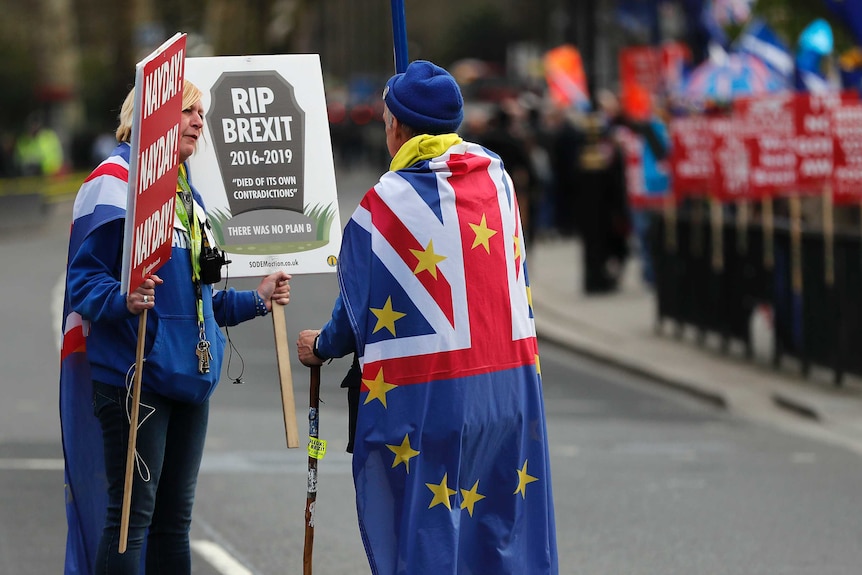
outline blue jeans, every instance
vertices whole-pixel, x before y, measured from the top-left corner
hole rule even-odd
[[[142,549],[146,547],[146,575],[188,575],[192,571],[189,538],[195,489],[204,446],[208,417],[209,402],[199,405],[178,402],[155,394],[142,392],[136,448],[139,458],[133,478],[127,549],[122,555],[118,551],[129,427],[125,406],[127,391],[123,388],[94,381],[94,412],[102,426],[109,503],[105,525],[97,553],[95,574],[100,575],[137,575],[142,565]],[[142,478],[139,466],[144,470]]]

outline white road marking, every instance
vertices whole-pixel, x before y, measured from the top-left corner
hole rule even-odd
[[[214,542],[205,540],[192,540],[190,544],[192,549],[218,572],[223,575],[255,575],[247,568],[221,546]],[[64,471],[64,460],[60,458],[49,459],[45,458],[0,458],[0,470],[33,471]],[[51,311],[52,325],[56,325],[59,332],[62,321],[65,287],[65,274],[62,274],[52,290],[51,305]],[[58,355],[61,350],[62,339],[57,337],[56,342]],[[239,465],[245,472],[249,471],[248,466]],[[259,469],[261,465],[252,465],[250,467]],[[304,468],[296,471],[305,472]]]
[[[221,546],[211,541],[203,540],[192,540],[190,544],[193,550],[204,560],[222,575],[255,575],[250,571]],[[61,471],[65,468],[63,459],[54,458],[0,458],[0,470],[7,471]]]
[[[204,540],[193,540],[190,544],[193,550],[197,553],[214,568],[223,575],[253,575],[252,572],[240,563],[223,548],[219,545],[213,542]]]
[[[0,470],[27,471],[55,471],[64,469],[64,460],[57,458],[30,458],[26,459],[22,458],[0,458]]]

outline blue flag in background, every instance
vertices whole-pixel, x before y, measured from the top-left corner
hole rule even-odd
[[[735,42],[734,47],[736,51],[749,53],[759,58],[771,68],[788,80],[793,77],[794,59],[788,47],[780,37],[763,21],[755,18],[749,24]]]
[[[796,68],[796,76],[795,86],[797,90],[815,93],[822,93],[830,89],[829,84],[821,69],[821,64],[824,58],[832,54],[834,47],[834,40],[830,24],[823,19],[817,19],[808,25],[801,33],[798,42],[795,60]]]

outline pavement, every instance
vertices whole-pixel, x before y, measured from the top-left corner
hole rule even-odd
[[[813,367],[807,378],[803,377],[798,363],[786,358],[777,368],[772,365],[772,340],[768,314],[758,313],[752,317],[753,358],[746,359],[742,345],[722,352],[719,336],[709,336],[700,344],[693,327],[683,329],[680,336],[671,321],[657,322],[655,294],[642,281],[638,258],[630,258],[624,270],[620,288],[612,293],[596,295],[583,293],[581,246],[577,238],[544,238],[535,240],[528,254],[528,264],[537,331],[540,337],[582,354],[648,378],[746,418],[785,428],[791,431],[842,445],[862,455],[862,378],[846,374],[840,386],[834,385],[831,369]]]

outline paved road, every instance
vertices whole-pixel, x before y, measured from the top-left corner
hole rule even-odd
[[[802,575],[851,575],[862,565],[862,501],[858,496],[862,460],[851,451],[739,419],[643,380],[582,359],[542,341],[541,350],[549,423],[561,574]],[[43,225],[1,235],[0,319],[5,331],[0,357],[0,574],[32,575],[61,572],[65,527],[57,403],[57,311],[51,306],[63,266],[68,228],[68,206],[56,206]],[[300,572],[306,460],[305,451],[285,449],[270,322],[267,317],[229,330],[245,368],[243,385],[232,385],[226,378],[214,397],[208,442],[198,492],[193,533],[196,575],[263,575]],[[315,558],[316,575],[368,574],[356,526],[348,457],[343,454],[346,432],[346,401],[338,383],[347,366],[343,360],[324,368],[321,436],[330,441],[328,456],[321,462]],[[333,276],[306,276],[293,280],[294,302],[286,311],[290,340],[301,328],[322,324],[337,290]],[[344,219],[358,198],[347,192],[364,188],[369,174],[347,174],[339,178]],[[292,364],[300,425],[304,422],[308,370]],[[237,375],[240,359],[234,355],[229,374]]]

